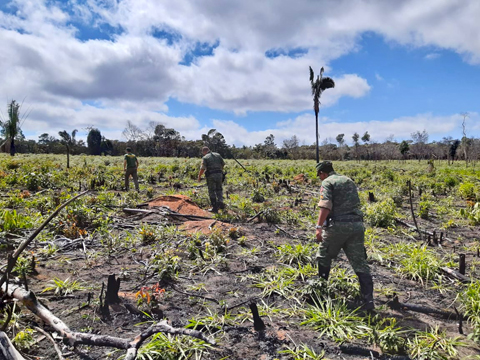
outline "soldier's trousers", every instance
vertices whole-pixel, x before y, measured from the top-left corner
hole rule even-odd
[[[213,207],[216,207],[223,203],[223,195],[222,180],[223,176],[222,173],[217,173],[209,175],[206,179],[210,200]]]
[[[365,273],[369,274],[370,270],[366,258],[366,254],[364,244],[364,227],[362,222],[346,223],[337,222],[332,226],[322,231],[322,236],[323,240],[317,253],[318,265],[326,268],[330,268],[332,259],[337,257],[341,249],[343,249],[355,273]]]
[[[129,189],[129,180],[130,176],[132,176],[135,186],[135,188],[138,192],[139,188],[137,172],[137,168],[127,168],[125,172],[125,190],[128,191]]]

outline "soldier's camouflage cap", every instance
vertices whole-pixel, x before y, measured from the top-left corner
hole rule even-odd
[[[317,163],[316,167],[317,175],[319,171],[320,172],[329,173],[333,171],[333,166],[332,162],[326,160],[318,163]]]

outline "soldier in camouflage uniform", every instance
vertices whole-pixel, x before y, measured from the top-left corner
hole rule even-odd
[[[132,149],[129,147],[126,148],[127,153],[124,157],[125,184],[125,190],[128,191],[129,189],[129,180],[130,176],[132,176],[135,186],[136,191],[139,192],[139,187],[137,171],[139,162],[138,161],[137,157],[132,153]]]
[[[361,296],[364,302],[363,309],[368,310],[374,310],[373,293],[373,283],[369,267],[366,260],[366,251],[364,245],[364,234],[363,215],[360,209],[360,201],[355,183],[350,178],[334,173],[332,162],[324,161],[316,165],[317,175],[322,181],[320,192],[320,200],[318,204],[320,208],[316,229],[316,238],[320,245],[318,257],[319,276],[328,280],[332,259],[336,258],[342,248],[359,280]]]
[[[213,152],[212,153],[208,147],[203,147],[202,150],[203,155],[201,168],[198,177],[198,181],[201,181],[201,176],[205,173],[208,188],[209,196],[212,207],[209,211],[216,213],[220,209],[224,209],[225,207],[223,200],[223,191],[222,186],[224,161],[220,154]]]

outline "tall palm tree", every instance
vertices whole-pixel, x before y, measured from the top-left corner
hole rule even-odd
[[[326,89],[335,87],[335,83],[331,78],[327,77],[323,77],[324,68],[322,67],[320,71],[320,75],[318,75],[316,80],[314,80],[314,73],[311,67],[309,67],[310,73],[310,79],[313,99],[314,101],[314,107],[316,122],[316,162],[319,163],[319,153],[318,130],[318,117],[320,102],[320,97],[323,91]]]
[[[10,155],[14,156],[16,152],[15,147],[15,139],[19,138],[23,138],[23,134],[21,130],[21,125],[20,110],[21,105],[14,100],[12,100],[8,105],[8,119],[0,123],[2,127],[1,133],[5,136],[5,142],[10,141]]]
[[[75,137],[78,130],[74,129],[71,134],[71,135],[65,130],[58,133],[62,140],[60,141],[66,146],[67,150],[67,168],[69,168],[70,162],[69,163],[70,147],[74,145],[75,145],[76,141]]]

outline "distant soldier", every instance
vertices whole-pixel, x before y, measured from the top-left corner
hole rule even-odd
[[[129,189],[129,180],[130,176],[132,176],[135,186],[136,191],[139,191],[139,188],[137,172],[138,165],[139,163],[137,157],[132,153],[132,149],[129,147],[126,148],[127,153],[124,157],[125,184],[125,190],[128,191]]]
[[[198,177],[198,181],[201,181],[201,176],[205,173],[208,188],[209,196],[212,207],[209,211],[217,213],[219,209],[224,209],[225,207],[223,200],[223,191],[222,186],[224,161],[220,154],[213,152],[212,153],[208,147],[203,147],[202,150],[203,155],[201,168]]]
[[[320,191],[320,200],[318,204],[320,208],[316,229],[316,238],[320,245],[318,256],[318,264],[319,276],[328,280],[332,259],[336,258],[341,249],[343,249],[359,280],[364,310],[374,310],[373,293],[373,283],[369,267],[366,260],[366,251],[364,245],[364,234],[363,215],[360,209],[360,201],[356,185],[350,178],[336,174],[330,161],[324,161],[317,164],[316,168],[318,177],[323,181]]]

